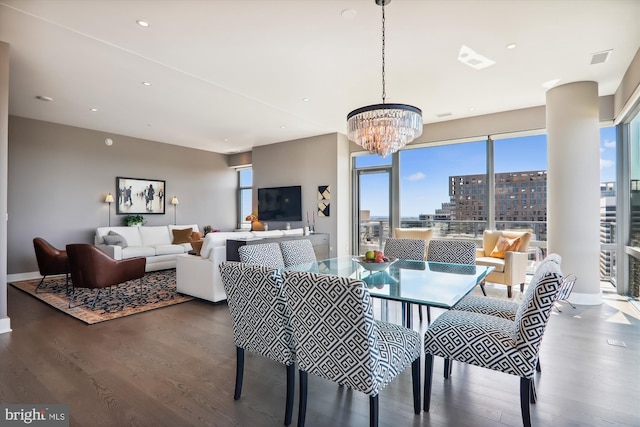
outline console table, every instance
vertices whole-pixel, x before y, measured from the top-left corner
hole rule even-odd
[[[314,233],[308,235],[288,236],[269,238],[228,239],[226,243],[226,259],[229,261],[240,261],[238,249],[242,246],[255,244],[259,244],[275,242],[278,243],[283,241],[307,239],[311,241],[317,259],[321,260],[330,258],[330,239],[329,234],[323,233]]]

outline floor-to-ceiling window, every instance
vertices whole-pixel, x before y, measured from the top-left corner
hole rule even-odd
[[[250,229],[251,226],[250,222],[246,221],[246,217],[252,213],[252,197],[253,193],[252,188],[252,168],[242,168],[237,170],[238,178],[238,185],[237,202],[238,206],[237,211],[238,215],[237,220],[238,228],[243,228]]]
[[[640,187],[640,114],[638,114],[629,122],[628,133],[628,144],[629,162],[628,166],[629,190],[628,198],[629,202],[628,224],[628,244],[626,248],[629,262],[629,294],[636,297],[640,296]]]

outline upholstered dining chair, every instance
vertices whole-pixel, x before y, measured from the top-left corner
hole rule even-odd
[[[442,314],[427,328],[424,338],[425,364],[424,411],[429,412],[433,370],[433,356],[445,357],[445,361],[453,360],[513,375],[520,376],[520,401],[522,420],[525,427],[531,427],[530,404],[536,401],[534,377],[538,360],[540,344],[562,281],[560,266],[554,262],[547,262],[536,271],[517,310],[514,321],[484,314],[457,310],[450,310]]]
[[[388,257],[392,257],[400,259],[423,261],[424,257],[427,252],[427,241],[420,238],[387,238],[385,244],[383,252]],[[408,308],[406,303],[402,303],[402,318],[405,319],[405,312]],[[418,310],[420,322],[423,318],[421,308],[419,306]]]
[[[260,265],[279,269],[285,267],[284,261],[279,243],[271,242],[273,243],[266,243],[242,246],[238,249],[240,260],[241,262],[254,265]]]
[[[306,239],[301,239],[297,240],[289,240],[280,242],[280,247],[285,265],[286,267],[303,264],[314,263],[317,261],[313,246],[310,240]]]
[[[68,260],[66,250],[62,249],[63,250],[58,249],[53,246],[43,238],[38,237],[33,239],[34,248],[39,271],[42,277],[34,292],[38,293],[38,291],[43,284],[46,276],[64,274],[66,275],[66,292],[69,293],[69,275]]]
[[[378,395],[383,388],[411,364],[412,370],[414,406],[415,413],[420,414],[420,334],[402,326],[374,320],[372,298],[363,281],[348,278],[305,272],[284,271],[282,275],[287,302],[291,312],[291,322],[293,329],[296,357],[300,377],[298,427],[304,426],[306,414],[308,377],[310,373],[369,395],[370,409],[370,426],[378,426]]]
[[[290,317],[282,284],[275,268],[230,261],[225,261],[220,266],[220,271],[232,320],[234,341],[236,348],[236,373],[234,399],[240,400],[243,380],[245,350],[268,358],[286,366],[287,382],[284,425],[291,425],[295,379],[295,358],[292,329],[290,323]]]
[[[449,239],[445,240],[434,239],[429,241],[427,256],[427,261],[443,263],[451,263],[469,265],[475,265],[476,250],[476,246],[474,242],[469,241]],[[427,322],[430,323],[431,319],[430,307],[426,305],[427,315]],[[486,295],[483,280],[480,284],[483,294]],[[422,306],[419,309],[420,320],[422,320]]]
[[[72,308],[72,301],[74,301],[77,288],[87,288],[96,290],[90,309],[94,309],[102,289],[107,288],[132,280],[139,279],[142,289],[142,279],[145,274],[146,258],[140,257],[119,260],[115,260],[94,245],[88,244],[70,244],[66,246],[69,263],[69,267],[73,289],[69,301],[69,308]]]

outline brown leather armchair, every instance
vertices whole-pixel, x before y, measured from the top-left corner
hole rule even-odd
[[[68,244],[66,248],[69,261],[69,267],[74,291],[69,302],[70,309],[75,295],[75,288],[88,288],[97,290],[91,308],[93,310],[101,290],[131,280],[140,279],[140,286],[142,286],[142,279],[145,274],[146,258],[139,257],[121,260],[114,260],[94,245],[88,244]]]
[[[68,294],[69,274],[67,254],[65,250],[59,250],[46,241],[45,239],[37,237],[33,239],[35,253],[40,274],[43,276],[35,290],[37,294],[47,275],[53,275],[66,274],[66,288]]]

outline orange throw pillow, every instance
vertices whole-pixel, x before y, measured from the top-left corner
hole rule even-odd
[[[490,255],[491,257],[500,258],[504,259],[506,252],[511,251],[518,251],[520,244],[520,237],[510,239],[503,237],[505,236],[500,236],[497,242],[495,247]]]
[[[174,229],[172,230],[173,234],[173,244],[176,244],[191,243],[191,240],[192,228],[188,228],[186,229]]]
[[[191,234],[191,240],[192,242],[200,240],[203,238],[203,233],[201,232],[193,231]]]

